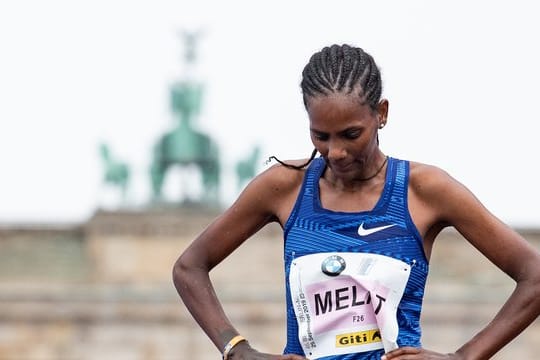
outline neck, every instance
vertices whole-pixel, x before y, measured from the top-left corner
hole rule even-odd
[[[386,166],[388,162],[388,156],[383,156],[385,157],[375,162],[377,166],[371,173],[364,177],[358,177],[347,180],[341,179],[336,178],[332,172],[329,172],[327,176],[322,176],[330,185],[333,188],[348,192],[356,192],[359,188],[363,188],[366,184],[371,184],[369,181],[375,178],[382,173]],[[328,170],[328,166],[325,171]]]
[[[385,156],[384,160],[374,173],[372,175],[362,178],[355,179],[355,181],[367,181],[372,179],[376,177],[382,170],[385,166],[388,160],[388,156]]]

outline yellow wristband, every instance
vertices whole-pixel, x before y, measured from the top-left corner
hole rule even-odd
[[[243,336],[239,335],[238,335],[234,337],[225,345],[223,352],[222,360],[226,360],[228,359],[228,355],[233,348],[235,346],[239,343],[243,341],[247,341]]]

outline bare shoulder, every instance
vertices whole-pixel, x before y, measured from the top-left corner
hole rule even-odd
[[[482,219],[486,220],[490,215],[487,210],[471,191],[464,185],[440,167],[411,161],[409,183],[409,187],[415,202],[422,210],[430,213],[432,221],[457,227],[461,226],[465,222],[469,222],[473,219]]]
[[[278,218],[280,222],[284,222],[293,207],[302,184],[306,168],[298,169],[289,168],[281,164],[275,164],[266,169],[254,178],[247,186],[244,190],[239,199],[248,200],[249,203],[258,203],[258,206],[263,206],[268,213]],[[296,165],[301,165],[306,163],[307,160],[294,160],[286,161],[287,164]]]
[[[429,196],[435,194],[444,189],[452,184],[457,185],[456,181],[444,170],[437,166],[411,161],[410,164],[410,171],[409,182],[411,189],[419,195]]]

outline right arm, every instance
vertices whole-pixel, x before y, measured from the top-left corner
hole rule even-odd
[[[276,221],[283,225],[295,199],[301,183],[303,171],[290,170],[278,165],[267,170],[252,180],[231,207],[209,225],[188,247],[177,260],[173,269],[173,282],[184,303],[194,318],[219,350],[221,352],[228,341],[238,334],[223,310],[209,277],[209,272],[247,239],[267,224]],[[233,348],[229,358],[240,359],[282,359],[299,360],[305,358],[297,355],[282,356],[263,354],[252,349],[247,342],[241,342]]]

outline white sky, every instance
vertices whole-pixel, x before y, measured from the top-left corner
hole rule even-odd
[[[179,31],[201,29],[205,32],[200,44],[200,70],[207,87],[199,125],[220,143],[227,180],[221,188],[226,204],[235,197],[233,165],[257,143],[262,144],[264,158],[273,155],[286,159],[305,157],[312,151],[299,88],[300,72],[312,53],[331,43],[349,43],[360,46],[373,55],[381,68],[385,88],[384,95],[390,102],[390,120],[380,136],[382,150],[392,156],[439,165],[471,189],[486,206],[507,223],[517,226],[540,226],[540,194],[538,160],[540,144],[535,130],[540,117],[537,99],[540,80],[539,9],[536,1],[417,1],[233,1],[6,0],[0,4],[0,222],[77,222],[87,220],[98,206],[113,204],[112,195],[102,184],[102,166],[97,148],[100,139],[109,143],[115,155],[130,163],[134,173],[129,202],[138,207],[150,198],[149,160],[152,143],[175,122],[169,111],[168,86],[182,74],[182,44]],[[168,195],[175,196],[174,180],[167,180]]]

